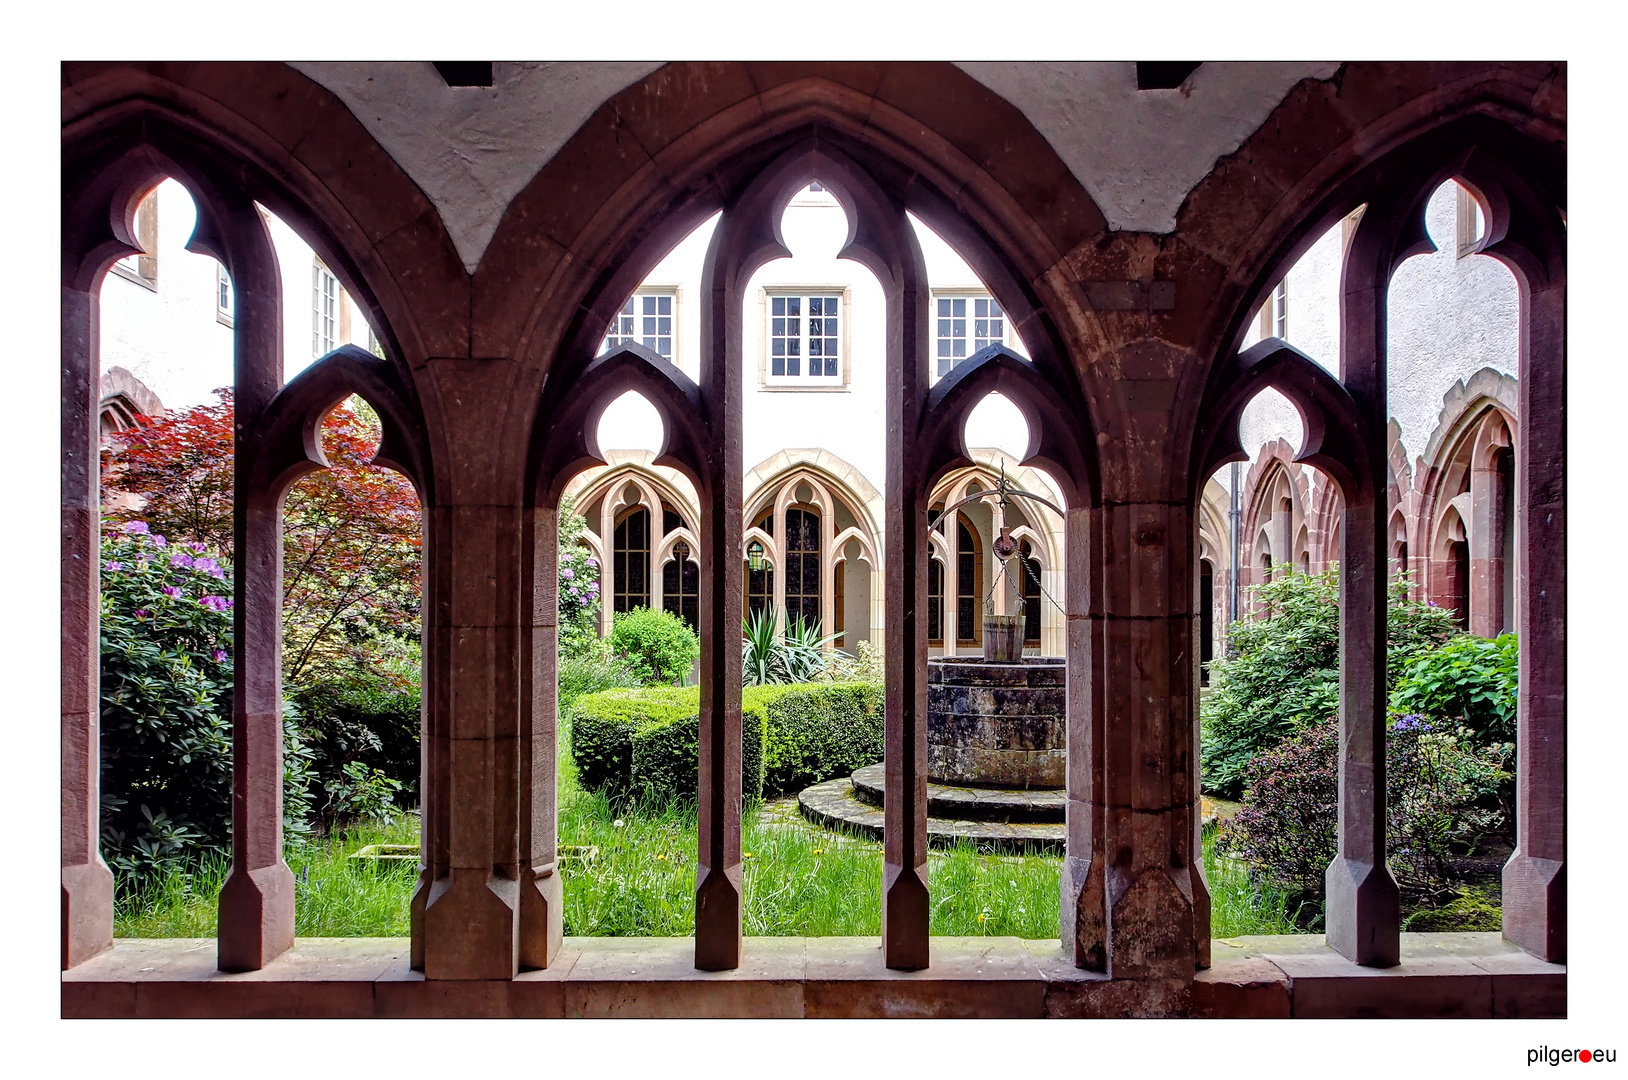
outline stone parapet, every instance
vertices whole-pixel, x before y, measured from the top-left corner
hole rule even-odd
[[[1075,968],[1056,940],[933,937],[927,969],[903,972],[885,967],[877,938],[746,938],[739,968],[706,973],[695,968],[693,939],[566,938],[554,965],[509,979],[430,981],[409,968],[408,938],[306,938],[256,972],[226,973],[216,969],[213,939],[125,939],[62,976],[64,1018],[203,1017],[1131,1017],[1564,1017],[1566,1009],[1566,968],[1534,959],[1492,933],[1403,934],[1401,965],[1387,969],[1362,968],[1346,960],[1314,935],[1217,939],[1214,965],[1191,979],[1114,980]]]

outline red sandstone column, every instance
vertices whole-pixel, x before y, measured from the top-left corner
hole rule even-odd
[[[1386,298],[1392,262],[1385,250],[1388,226],[1371,206],[1355,234],[1346,262],[1342,297],[1341,378],[1358,407],[1366,456],[1366,491],[1345,491],[1341,546],[1339,806],[1337,852],[1326,872],[1326,936],[1330,945],[1349,959],[1366,966],[1393,966],[1399,962],[1399,894],[1386,862],[1386,779],[1385,762],[1388,515],[1384,511],[1385,450],[1388,419],[1386,364]]]
[[[1557,963],[1566,961],[1565,704],[1566,656],[1565,473],[1565,288],[1563,282],[1526,292],[1522,309],[1519,436],[1516,449],[1517,586],[1515,591],[1520,648],[1516,779],[1517,797],[1517,846],[1503,872],[1503,935],[1533,955]]]
[[[1103,510],[1073,506],[1065,512],[1066,698],[1067,765],[1066,852],[1061,875],[1061,935],[1064,950],[1078,967],[1106,974],[1108,967],[1103,790],[1103,708],[1101,704],[1101,673],[1092,667],[1104,655],[1102,637],[1106,625],[1101,611],[1100,562],[1091,553],[1101,550]]]
[[[264,222],[251,202],[221,212],[223,232],[228,235],[236,309],[234,324],[234,644],[232,866],[219,898],[218,966],[225,971],[258,970],[294,944],[294,879],[283,858],[282,803],[283,792],[281,666],[283,572],[281,492],[254,490],[253,435],[257,422],[284,381],[280,275]]]
[[[1104,654],[1102,665],[1104,716],[1104,800],[1109,974],[1118,979],[1191,978],[1197,957],[1191,863],[1193,768],[1191,680],[1191,511],[1167,502],[1107,503],[1104,512],[1102,559]],[[1159,461],[1129,461],[1129,471],[1151,486],[1162,472]]]
[[[697,488],[700,514],[697,558],[702,595],[698,606],[700,651],[698,822],[695,966],[703,970],[727,970],[739,967],[743,938],[744,892],[740,834],[743,796],[741,693],[743,430],[741,358],[743,277],[732,246],[723,255],[725,239],[738,243],[729,210],[714,235],[704,276],[701,340],[708,351],[702,367],[700,387],[707,418],[706,474]],[[777,589],[784,577],[784,566],[776,568]]]
[[[1496,459],[1487,438],[1487,428],[1496,421],[1484,420],[1482,430],[1475,440],[1470,481],[1470,518],[1468,536],[1470,563],[1469,601],[1470,605],[1469,631],[1477,636],[1492,638],[1501,634],[1504,625],[1503,552],[1503,480],[1496,466]]]
[[[521,814],[520,819],[520,968],[545,969],[558,954],[563,934],[563,889],[557,866],[557,796],[558,508],[541,507],[530,510],[528,527],[532,569],[524,593],[530,603],[529,624],[525,629],[522,700],[526,710],[522,727],[520,761]]]
[[[884,871],[882,905],[882,941],[885,964],[892,969],[917,970],[928,968],[930,917],[927,853],[927,567],[929,540],[922,442],[916,419],[926,394],[926,301],[920,254],[901,212],[899,222],[911,262],[899,287],[888,289],[885,413],[886,418],[884,546],[886,557],[884,623]],[[947,593],[942,620],[946,655],[953,655],[956,636],[955,598]],[[954,514],[945,523],[945,537],[955,548]]]
[[[111,946],[113,938],[113,880],[99,853],[99,321],[97,292],[67,280],[73,268],[65,266],[62,296],[62,519],[61,732],[62,968],[66,970]]]
[[[521,508],[502,503],[497,480],[479,453],[449,464],[450,482],[440,488],[460,493],[467,501],[433,508],[426,562],[437,591],[425,621],[438,645],[432,675],[432,747],[426,747],[434,821],[426,821],[426,863],[436,875],[423,899],[424,974],[431,979],[510,979],[518,972],[520,959],[520,562]],[[506,381],[491,370],[499,362],[486,360],[474,370],[457,361],[431,361],[438,371],[448,444],[473,449],[487,445],[492,417],[502,413]]]

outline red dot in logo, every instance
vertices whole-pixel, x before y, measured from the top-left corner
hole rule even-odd
[[[1590,1051],[1585,1049],[1578,1052],[1578,1060],[1585,1063],[1592,1061],[1592,1055]]]

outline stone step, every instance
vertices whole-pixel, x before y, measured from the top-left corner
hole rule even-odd
[[[954,820],[928,817],[928,840],[931,845],[941,847],[952,846],[961,841],[971,841],[984,851],[1063,854],[1066,844],[1066,831],[1063,823],[1020,823]],[[847,778],[839,778],[804,789],[799,796],[799,808],[810,821],[831,828],[842,829],[880,841],[883,837],[884,814],[882,810],[855,797],[853,782]]]
[[[1019,823],[1062,823],[1065,818],[1065,792],[1059,789],[1035,789],[1027,790],[949,785],[928,781],[928,811],[930,819]],[[878,763],[855,771],[851,777],[855,798],[877,808],[882,807],[885,778],[883,765]]]

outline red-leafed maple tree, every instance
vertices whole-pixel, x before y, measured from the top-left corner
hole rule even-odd
[[[412,484],[397,472],[369,465],[379,440],[379,420],[366,403],[354,397],[331,412],[322,426],[322,443],[331,467],[300,479],[286,495],[284,514],[284,676],[296,684],[364,668],[388,679],[402,668],[385,663],[401,650],[390,647],[417,640],[420,601],[421,511]],[[112,525],[138,519],[169,539],[198,541],[224,560],[232,557],[233,415],[230,391],[221,390],[218,402],[142,419],[141,426],[116,435],[103,459],[103,486],[139,497],[139,507],[109,506],[104,518]]]

